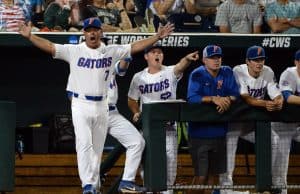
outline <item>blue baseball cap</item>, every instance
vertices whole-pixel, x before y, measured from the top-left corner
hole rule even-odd
[[[155,44],[154,44],[150,46],[147,47],[144,51],[145,54],[149,52],[153,49],[158,48],[162,50],[163,50],[163,48],[161,44],[157,43]]]
[[[246,54],[246,58],[250,60],[262,58],[266,58],[264,47],[263,49],[261,46],[255,46],[257,45],[249,47]]]
[[[203,57],[205,58],[209,58],[215,56],[222,56],[223,54],[222,55],[222,51],[221,47],[220,47],[216,45],[210,45],[206,46],[203,50]]]
[[[295,54],[295,60],[299,61],[300,59],[300,48]]]
[[[83,23],[84,23],[83,25],[83,29],[85,30],[92,27],[94,28],[101,29],[101,26],[102,24],[99,18],[97,17],[93,17],[85,19]]]

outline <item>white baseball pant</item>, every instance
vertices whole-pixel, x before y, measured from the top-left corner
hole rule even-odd
[[[121,180],[133,181],[135,180],[136,174],[139,167],[141,161],[142,155],[145,145],[145,141],[144,139],[137,129],[126,119],[119,113],[117,109],[109,111],[108,133],[118,140],[126,149],[126,157],[123,176]]]
[[[100,101],[92,101],[74,98],[72,100],[72,117],[76,139],[76,147],[77,157],[79,176],[82,183],[82,187],[88,184],[92,185],[96,188],[100,188],[100,164],[101,160],[108,127],[108,104],[106,100]]]
[[[223,174],[220,175],[220,181],[221,185],[233,185],[233,177],[232,179],[234,169],[235,167],[235,159],[238,142],[239,137],[240,137],[250,142],[254,143],[255,141],[255,133],[254,131],[255,127],[255,123],[253,122],[238,122],[236,123],[230,123],[229,127],[229,131],[228,131],[226,136],[227,156],[227,172]],[[272,151],[272,173],[276,167],[274,166],[277,153],[278,153],[278,144],[279,138],[277,133],[272,130],[271,131],[271,140],[272,148],[271,153]]]
[[[299,129],[300,123],[291,123],[275,122],[277,123],[272,123],[272,129],[274,129],[279,136],[279,147],[276,160],[275,162],[275,166],[274,173],[273,171],[274,177],[273,184],[277,186],[286,186],[287,184],[287,179],[289,160],[290,149],[292,141],[292,140],[296,138],[300,133]],[[287,190],[283,189],[281,194],[287,194]]]

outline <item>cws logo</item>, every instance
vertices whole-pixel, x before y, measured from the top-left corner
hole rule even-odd
[[[262,45],[263,47],[278,48],[289,48],[291,45],[291,37],[267,37],[262,40]]]

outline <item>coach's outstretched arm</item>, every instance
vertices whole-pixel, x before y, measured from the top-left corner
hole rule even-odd
[[[148,38],[133,42],[132,44],[131,42],[131,54],[134,54],[138,52],[143,51],[143,50],[157,42],[157,41],[162,39],[166,37],[172,33],[174,29],[174,25],[170,23],[168,23],[162,27],[161,23],[156,34]]]
[[[55,48],[54,43],[48,40],[35,35],[31,33],[31,26],[27,24],[21,23],[23,24],[19,24],[19,33],[26,38],[32,42],[35,46],[48,53],[54,56],[55,52]]]

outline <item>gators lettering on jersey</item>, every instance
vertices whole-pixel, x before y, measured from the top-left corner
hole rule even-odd
[[[255,98],[257,98],[261,97],[265,95],[267,91],[267,87],[260,88],[256,89],[254,88],[250,88],[250,86],[247,86],[249,95]]]
[[[129,97],[135,100],[141,100],[141,104],[156,101],[172,99],[176,99],[176,90],[178,81],[181,77],[177,78],[174,73],[174,65],[172,66],[162,66],[162,70],[154,74],[148,74],[148,68],[146,68],[142,71],[135,74],[131,82],[128,94]]]
[[[96,96],[107,96],[108,85],[110,80],[112,76],[112,72],[117,71],[115,65],[120,59],[130,55],[131,49],[131,44],[123,45],[110,45],[106,46],[103,44],[97,49],[91,49],[86,46],[85,42],[82,43],[77,45],[72,45],[64,44],[66,45],[55,44],[56,52],[54,57],[58,59],[64,60],[70,64],[70,74],[69,76],[67,90],[77,93],[85,95]]]
[[[273,99],[277,96],[281,94],[281,93],[276,82],[274,81],[275,79],[273,70],[269,67],[264,65],[261,73],[259,77],[257,78],[252,77],[249,73],[247,64],[244,64],[236,66],[233,69],[235,77],[240,87],[240,94],[247,94],[257,99],[265,99],[267,93],[271,99]]]
[[[148,84],[139,85],[140,92],[143,94],[148,93],[157,92],[162,91],[170,87],[169,80],[170,79],[166,79],[164,80],[159,82]]]
[[[112,57],[96,59],[86,58],[80,57],[82,58],[79,58],[77,65],[80,67],[89,68],[93,69],[94,68],[103,68],[110,67],[112,63],[111,64],[112,58]]]

